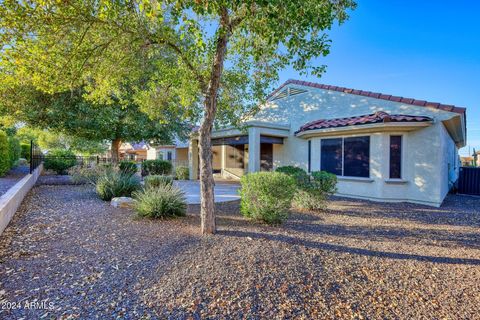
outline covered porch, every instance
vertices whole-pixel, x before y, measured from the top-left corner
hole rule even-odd
[[[243,131],[231,128],[214,131],[212,134],[213,167],[214,177],[218,179],[229,179],[238,180],[245,174],[250,172],[265,171],[272,171],[280,159],[283,149],[284,139],[289,135],[289,128],[276,125],[266,124],[248,125],[247,130]],[[198,179],[199,169],[198,138],[193,138],[190,144],[189,156],[190,174],[190,178],[194,180]]]

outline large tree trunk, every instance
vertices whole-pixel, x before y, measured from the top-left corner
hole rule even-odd
[[[118,163],[119,159],[119,149],[122,142],[120,138],[115,138],[117,139],[112,140],[111,145],[111,152],[112,162],[114,163]]]
[[[217,98],[225,57],[228,39],[228,13],[225,9],[222,14],[220,24],[222,30],[219,34],[216,45],[216,49],[208,85],[204,94],[205,98],[204,103],[204,117],[199,130],[200,166],[200,181],[201,203],[201,228],[202,234],[212,234],[216,232],[214,197],[214,183],[212,165],[211,135],[217,107]]]

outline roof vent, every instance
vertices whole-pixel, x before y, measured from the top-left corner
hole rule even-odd
[[[289,87],[279,92],[274,96],[272,100],[275,100],[284,98],[288,96],[291,96],[307,92],[307,90],[302,89],[293,87]]]

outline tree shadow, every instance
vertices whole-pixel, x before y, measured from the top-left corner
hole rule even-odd
[[[388,203],[374,202],[366,200],[354,199],[334,196],[330,198],[331,201],[328,208],[330,213],[348,216],[367,218],[392,218],[406,220],[428,224],[441,225],[439,224],[451,225],[480,227],[480,198],[458,195],[448,195],[440,208],[410,203]]]
[[[466,265],[480,265],[480,259],[468,259],[422,255],[381,251],[351,247],[343,245],[319,242],[320,241],[313,241],[296,237],[277,234],[260,233],[254,232],[235,230],[221,230],[219,233],[226,236],[241,238],[249,237],[255,239],[261,239],[282,242],[293,245],[298,245],[313,249],[317,249],[341,253],[344,253],[360,255],[372,257],[385,258],[400,260],[415,260],[423,262]]]

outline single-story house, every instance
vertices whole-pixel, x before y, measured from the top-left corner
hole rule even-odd
[[[338,195],[379,201],[410,202],[434,206],[440,206],[444,198],[457,179],[460,165],[458,150],[466,144],[466,109],[454,106],[372,92],[295,80],[289,80],[272,93],[256,115],[246,121],[243,129],[229,128],[214,131],[212,143],[214,154],[213,159],[214,173],[224,178],[239,179],[244,173],[273,170],[278,166],[292,165],[301,167],[309,172],[323,170],[336,174],[338,178]],[[189,163],[191,179],[198,179],[198,142],[194,135],[189,145]]]
[[[120,159],[136,161],[140,162],[144,160],[154,160],[158,159],[170,161],[175,166],[188,166],[188,148],[189,142],[176,139],[173,144],[163,145],[142,141],[138,142],[125,142],[121,144],[119,151]]]

